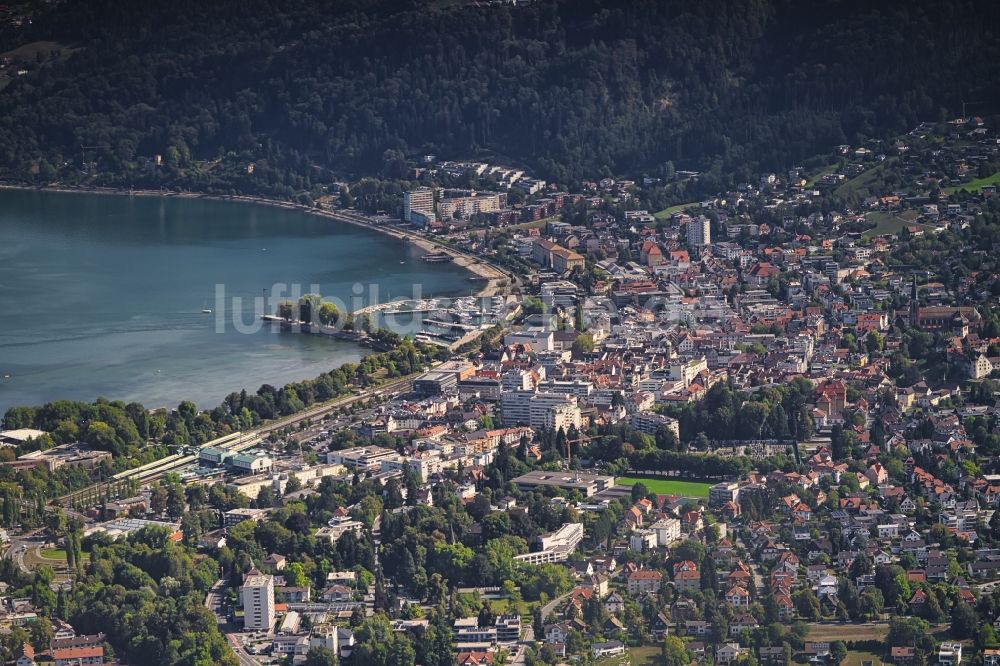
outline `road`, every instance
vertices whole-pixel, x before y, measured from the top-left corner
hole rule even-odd
[[[19,569],[25,573],[32,573],[31,569],[24,563],[24,556],[29,546],[27,542],[18,542],[12,545],[5,554],[6,557],[12,558]]]
[[[222,613],[222,600],[225,587],[225,583],[223,579],[218,579],[206,595],[204,605],[215,614],[217,623],[221,625],[227,623],[227,619]]]
[[[541,609],[541,618],[543,623],[554,610],[557,605],[569,598],[571,591],[557,597],[545,605]]]
[[[756,592],[759,593],[766,589],[766,580],[762,574],[759,566],[756,562],[755,558],[749,557],[749,567],[751,571]],[[737,537],[735,542],[748,554],[752,552],[746,545],[741,538]]]
[[[10,542],[8,547],[4,553],[3,558],[12,559],[20,570],[25,573],[32,573],[32,569],[27,566],[24,560],[25,555],[28,549],[41,543],[38,537],[43,531],[39,529],[14,538]]]
[[[980,594],[984,593],[989,594],[996,588],[1000,585],[1000,580],[994,580],[986,582],[974,584],[972,587],[976,588],[980,593]]]
[[[228,624],[228,620],[222,613],[222,603],[225,590],[225,579],[220,579],[215,582],[206,595],[204,602],[205,607],[212,611],[220,628],[224,632],[231,647],[241,666],[261,666],[260,662],[246,651],[240,640],[240,634],[236,632],[225,632],[224,625]]]
[[[241,666],[261,666],[259,661],[246,652],[242,644],[239,640],[238,634],[230,633],[225,635],[231,646],[231,647]]]

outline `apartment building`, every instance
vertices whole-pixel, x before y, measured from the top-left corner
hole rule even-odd
[[[711,224],[709,219],[703,216],[699,216],[691,219],[687,222],[687,243],[689,247],[696,248],[706,247],[711,245]]]
[[[253,568],[245,577],[241,592],[244,611],[244,628],[249,631],[261,631],[270,632],[273,628],[275,622],[274,579],[271,575],[263,574]]]
[[[646,434],[655,434],[658,429],[662,426],[673,432],[678,441],[680,441],[679,421],[674,418],[652,412],[636,412],[630,416],[630,424],[633,429]]]
[[[436,221],[434,205],[434,190],[424,186],[403,194],[403,219],[419,226],[425,226],[429,223]]]
[[[443,198],[438,202],[436,209],[440,219],[462,218],[466,219],[476,214],[493,212],[498,211],[506,207],[506,194],[502,193],[467,191],[446,191]]]
[[[566,561],[583,539],[584,533],[583,525],[579,523],[566,523],[554,532],[543,534],[537,539],[540,550],[515,556],[516,560],[529,564],[539,564]]]
[[[581,422],[581,413],[574,396],[558,393],[538,393],[526,390],[513,390],[503,393],[501,400],[501,413],[505,424],[509,426],[518,425],[526,425],[538,429],[567,430],[572,426],[579,429]]]

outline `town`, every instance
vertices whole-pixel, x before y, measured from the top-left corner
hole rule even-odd
[[[381,356],[315,382],[234,395],[218,410],[145,411],[107,402],[79,409],[57,404],[8,411],[0,435],[0,503],[6,543],[0,617],[4,655],[19,666],[142,662],[142,655],[181,650],[181,633],[166,643],[152,627],[154,611],[176,620],[176,632],[207,632],[200,663],[297,664],[771,664],[1000,665],[1000,466],[1000,408],[993,379],[1000,373],[1000,272],[995,259],[1000,236],[1000,132],[977,117],[920,125],[893,142],[832,146],[826,165],[767,174],[709,199],[657,208],[651,204],[705,175],[668,166],[637,181],[600,178],[572,192],[504,165],[414,158],[399,217],[351,212],[342,195],[322,202],[331,214],[350,215],[429,243],[429,262],[468,255],[506,276],[503,309],[489,295],[475,321],[458,311],[461,341],[376,332]],[[188,592],[205,600],[195,610],[171,601]],[[147,439],[165,455],[142,458]]]

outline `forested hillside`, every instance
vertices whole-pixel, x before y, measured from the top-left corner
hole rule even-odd
[[[890,135],[923,120],[939,120],[960,114],[962,101],[976,102],[969,112],[995,112],[1000,91],[1000,4],[987,1],[896,0],[891,2],[759,0],[562,0],[515,8],[442,2],[272,0],[143,2],[138,0],[67,0],[36,16],[31,26],[6,35],[2,49],[47,39],[60,45],[40,52],[0,92],[0,179],[181,187],[290,195],[338,179],[379,172],[398,162],[386,156],[431,152],[450,159],[494,155],[533,167],[538,175],[564,183],[598,175],[655,172],[671,160],[676,168],[704,170],[706,187],[768,168],[786,167],[839,144]],[[151,165],[156,154],[164,156],[162,168]]]

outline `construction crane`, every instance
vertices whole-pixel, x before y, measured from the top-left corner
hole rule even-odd
[[[963,99],[961,102],[962,106],[962,113],[961,117],[963,121],[967,118],[966,109],[967,105],[980,105],[984,103],[983,101],[967,101]]]
[[[602,440],[611,437],[608,435],[592,437],[581,433],[576,439],[567,439],[565,443],[566,445],[566,461],[567,469],[570,469],[572,458],[572,453],[571,449],[573,444]]]
[[[572,453],[571,449],[573,444],[584,442],[588,442],[592,439],[586,435],[582,435],[575,439],[566,439],[566,463],[567,469],[571,469]]]

